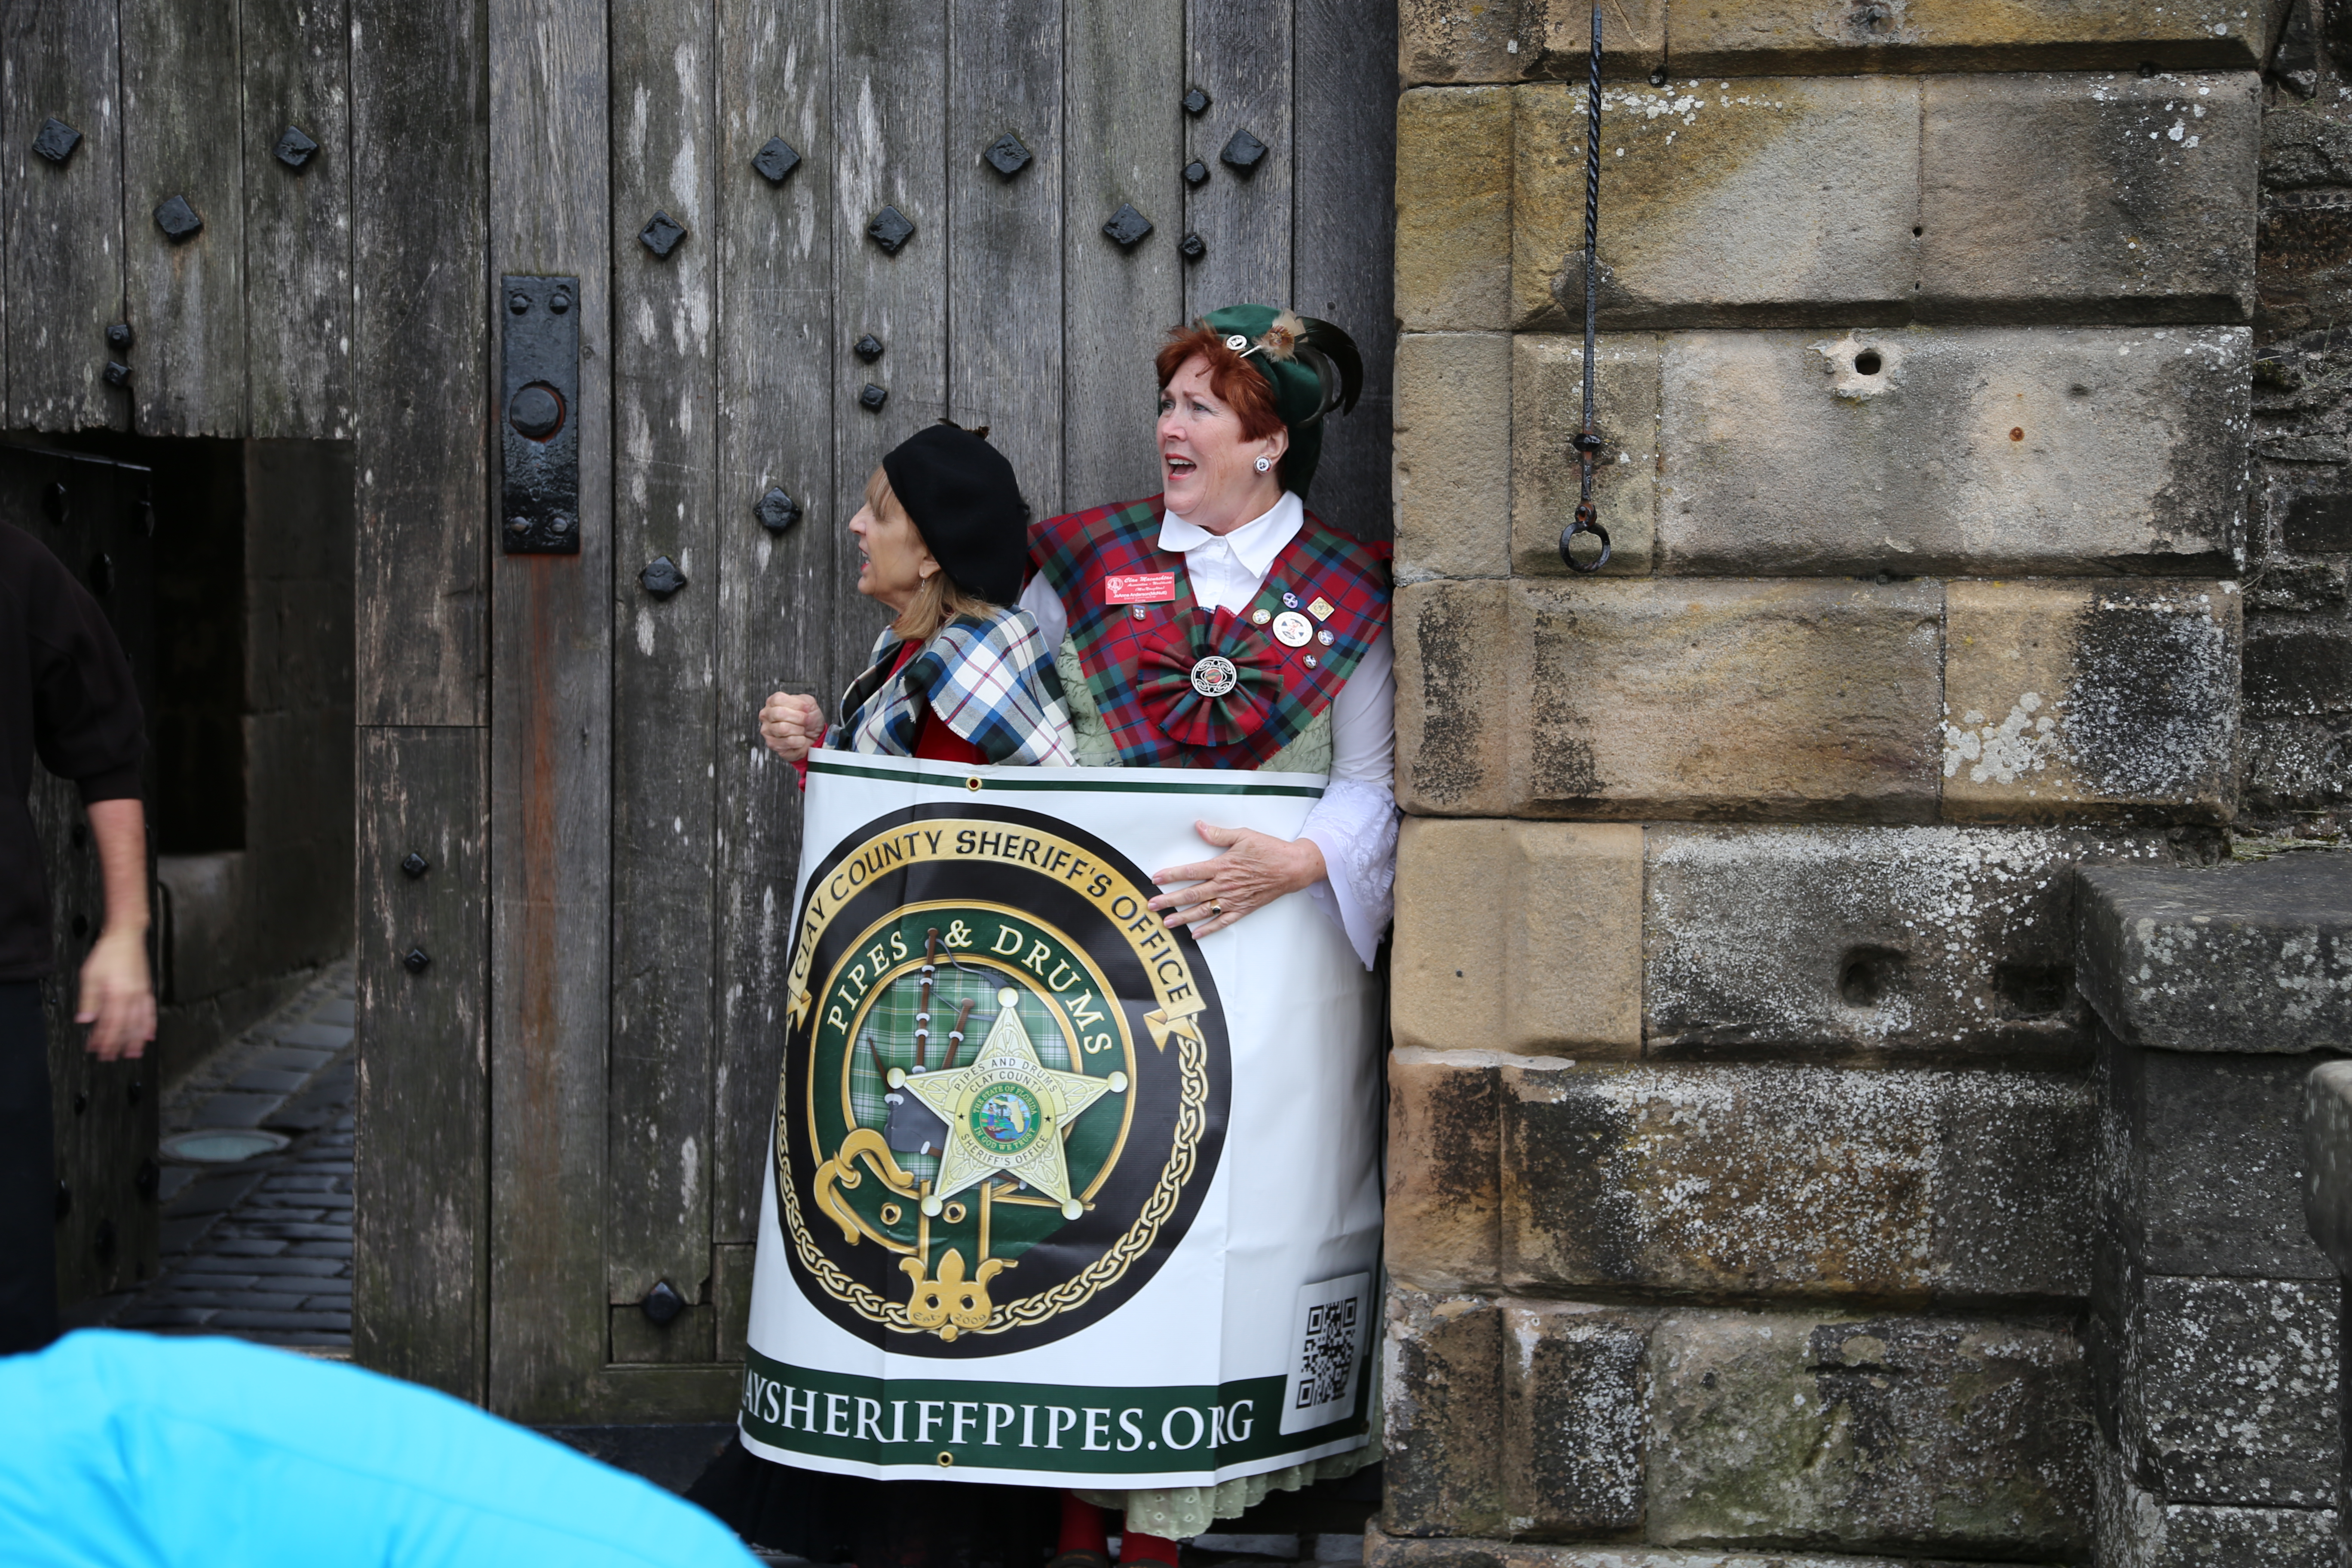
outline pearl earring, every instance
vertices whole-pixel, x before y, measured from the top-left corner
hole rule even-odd
[[[1269,457],[1260,456],[1255,461],[1255,465],[1256,471],[1263,473],[1269,472],[1273,465],[1273,461]]]

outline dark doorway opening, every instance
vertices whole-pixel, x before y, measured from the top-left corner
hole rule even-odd
[[[154,675],[149,728],[155,772],[150,805],[157,853],[158,1069],[167,1087],[351,951],[353,911],[352,711],[354,489],[350,442],[146,437],[100,431],[51,439],[58,445],[144,467],[152,475]]]
[[[52,892],[56,970],[44,988],[57,1152],[58,1285],[68,1322],[82,1321],[89,1304],[138,1289],[158,1267],[162,1204],[178,1173],[158,1146],[158,1105],[198,1066],[350,953],[353,916],[353,475],[350,443],[142,437],[101,431],[63,435],[0,432],[0,516],[38,538],[95,595],[131,660],[148,727],[144,789],[153,858],[152,950],[159,1005],[158,1040],[143,1060],[100,1064],[87,1058],[71,1016],[77,973],[105,916],[87,824],[74,786],[37,771],[30,804]]]

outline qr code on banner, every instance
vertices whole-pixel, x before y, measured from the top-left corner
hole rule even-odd
[[[1359,1340],[1358,1320],[1359,1301],[1353,1298],[1311,1307],[1299,1352],[1299,1372],[1292,1406],[1301,1409],[1337,1402],[1347,1388],[1355,1366]]]
[[[1364,1357],[1370,1276],[1359,1274],[1304,1287],[1297,1299],[1291,1342],[1297,1347],[1280,1426],[1284,1434],[1312,1429],[1352,1415]]]

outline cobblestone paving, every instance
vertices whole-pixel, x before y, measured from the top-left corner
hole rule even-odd
[[[97,1320],[113,1326],[168,1333],[218,1333],[330,1355],[350,1348],[353,1064],[353,981],[348,963],[337,966],[198,1068],[167,1100],[162,1111],[163,1135],[205,1128],[257,1128],[290,1136],[287,1149],[230,1165],[164,1164],[162,1261],[157,1279],[134,1296],[115,1299]]]

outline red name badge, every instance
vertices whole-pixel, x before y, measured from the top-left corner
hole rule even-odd
[[[1107,604],[1132,604],[1171,602],[1175,598],[1174,573],[1109,575],[1105,580]]]

